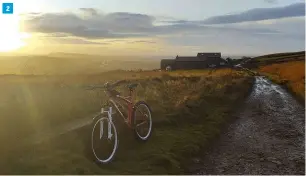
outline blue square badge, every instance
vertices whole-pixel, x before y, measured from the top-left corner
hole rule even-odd
[[[13,3],[2,3],[2,13],[5,14],[13,14],[14,9],[13,8]]]

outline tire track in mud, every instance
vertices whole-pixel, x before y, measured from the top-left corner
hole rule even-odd
[[[266,78],[257,76],[253,90],[241,110],[234,115],[238,117],[234,123],[230,125],[211,150],[206,151],[202,156],[193,160],[194,162],[190,168],[189,173],[194,174],[282,174],[305,174],[305,108],[294,99],[289,93],[279,86],[267,80]]]

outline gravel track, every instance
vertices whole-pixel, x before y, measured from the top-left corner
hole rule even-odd
[[[202,154],[198,158],[194,158],[192,166],[188,174],[231,174],[235,175],[240,174],[260,175],[271,174],[283,175],[281,174],[298,175],[305,175],[305,108],[300,104],[285,90],[281,87],[267,80],[266,78],[257,76],[254,87],[252,92],[241,109],[236,113],[237,119],[233,124],[232,123],[211,149]]]

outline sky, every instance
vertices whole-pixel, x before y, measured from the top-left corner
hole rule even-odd
[[[305,49],[305,5],[303,0],[255,0],[249,1],[241,0],[129,0],[11,0],[14,4],[14,15],[0,15],[0,22],[5,26],[0,28],[0,52],[33,53],[67,52],[87,54],[118,55],[194,55],[198,52],[221,52],[227,55],[257,55],[278,52],[297,51]]]

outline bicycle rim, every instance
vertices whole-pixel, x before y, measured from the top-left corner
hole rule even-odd
[[[134,126],[136,134],[138,137],[140,139],[145,141],[146,140],[150,137],[152,129],[152,122],[151,111],[147,104],[143,103],[139,103],[136,107],[135,109],[134,118]],[[139,112],[141,109],[142,108],[146,111]]]
[[[109,119],[105,117],[103,117],[96,121],[93,127],[91,141],[92,150],[94,155],[96,159],[99,163],[106,163],[110,162],[113,158],[115,154],[118,147],[118,141],[117,132],[113,122],[110,122],[112,134],[112,136],[109,140],[108,135],[108,127]],[[105,142],[101,140],[106,139]],[[103,131],[102,135],[101,136],[101,131]],[[113,143],[113,144],[110,143],[114,142]]]

